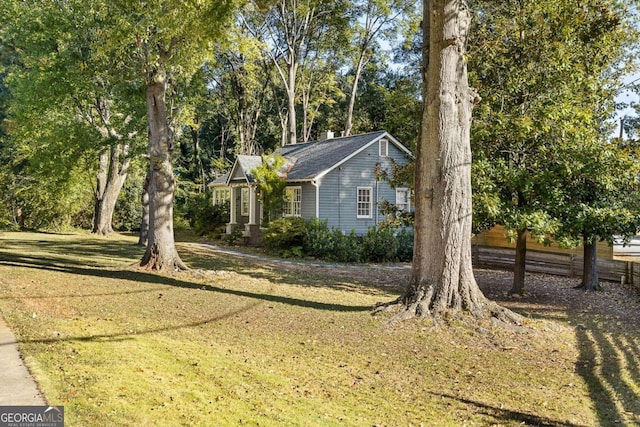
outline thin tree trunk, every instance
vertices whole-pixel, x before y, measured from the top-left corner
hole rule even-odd
[[[25,216],[22,208],[17,206],[14,210],[14,221],[18,226],[21,230],[25,228]]]
[[[287,140],[288,118],[288,113],[284,113],[284,108],[279,109],[279,115],[281,127],[281,145],[284,146],[287,144],[288,138]]]
[[[303,142],[308,142],[311,138],[313,130],[313,126],[315,122],[315,117],[319,111],[320,105],[317,105],[313,110],[311,104],[311,92],[312,88],[309,86],[314,83],[310,83],[301,91],[302,103],[302,115],[303,119],[302,130],[302,134]]]
[[[594,291],[600,289],[597,265],[597,242],[593,239],[589,239],[586,235],[583,238],[583,277],[581,285],[579,288],[589,291]]]
[[[296,71],[297,67],[293,64],[289,66],[289,74],[288,76],[289,80],[287,89],[288,107],[288,131],[287,135],[288,144],[296,144],[297,140],[297,129],[295,101],[296,85]]]
[[[301,91],[302,105],[302,121],[303,119],[302,128],[302,142],[305,143],[309,141],[311,134],[311,125],[309,122],[310,112],[310,104],[311,88],[307,89],[306,87]]]
[[[197,128],[191,127],[191,133],[193,145],[194,153],[194,161],[196,168],[197,173],[200,180],[200,187],[199,189],[200,193],[204,193],[206,190],[206,180],[203,162],[202,161],[201,151],[199,141],[199,132]]]
[[[432,316],[438,317],[446,311],[467,311],[480,318],[492,316],[519,323],[519,317],[487,300],[477,285],[472,269],[471,234],[472,215],[471,204],[471,161],[470,138],[471,113],[477,94],[468,87],[465,53],[466,38],[471,16],[465,0],[424,0],[423,5],[423,56],[424,106],[415,169],[415,242],[411,277],[405,292],[398,301],[404,308],[397,318]]]
[[[167,75],[165,71],[155,71],[148,82],[146,98],[149,129],[149,136],[148,153],[150,162],[148,191],[149,195],[149,229],[147,249],[141,261],[141,266],[155,270],[179,270],[187,268],[180,258],[175,246],[173,226],[173,206],[175,186],[175,179],[172,166],[171,155],[173,148],[173,135],[168,123],[165,98],[167,85]]]
[[[517,231],[517,236],[514,267],[514,275],[512,289],[508,292],[511,294],[518,294],[522,295],[524,292],[525,278],[526,264],[527,236],[528,232],[527,229],[521,229]]]
[[[141,195],[142,214],[139,233],[139,237],[138,246],[147,246],[148,241],[149,221],[149,196],[148,189],[150,176],[150,172],[148,172],[145,178],[143,185],[143,191]]]
[[[347,110],[345,125],[345,136],[349,136],[353,127],[353,114],[359,81],[364,65],[365,57],[365,53],[366,45],[362,51],[359,58],[356,68],[354,77],[354,81],[351,90]]]
[[[92,233],[98,233],[100,226],[103,222],[101,216],[103,211],[102,207],[104,195],[107,183],[108,168],[109,160],[109,152],[106,148],[99,154],[99,164],[98,171],[96,175],[96,188],[94,198],[94,211]]]

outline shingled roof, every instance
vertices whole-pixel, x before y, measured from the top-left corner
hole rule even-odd
[[[345,137],[341,137],[304,143],[285,145],[274,152],[284,157],[290,162],[287,166],[286,177],[287,181],[308,181],[318,178],[339,166],[372,144],[383,138],[396,146],[410,156],[411,152],[398,141],[385,131],[379,131],[370,133]],[[252,173],[254,168],[260,166],[262,160],[260,156],[250,156],[240,155],[227,178],[227,184],[239,178],[238,172],[242,171],[247,182],[255,182]]]
[[[287,174],[287,181],[305,181],[313,179],[325,174],[346,161],[373,143],[384,137],[410,155],[412,153],[385,131],[378,131],[370,133],[346,137],[342,137],[304,143],[287,145],[275,151],[293,163]]]

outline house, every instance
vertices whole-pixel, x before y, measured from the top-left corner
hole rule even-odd
[[[283,215],[301,217],[307,219],[316,218],[327,221],[329,227],[335,227],[348,234],[352,229],[358,234],[365,234],[370,227],[376,226],[385,219],[377,207],[384,200],[400,205],[402,209],[411,209],[409,188],[392,189],[387,182],[376,179],[375,168],[390,169],[392,160],[404,166],[412,157],[412,153],[396,139],[384,130],[370,133],[345,137],[333,138],[332,132],[326,132],[319,141],[286,145],[275,151],[289,162],[283,174],[287,185]],[[244,234],[252,243],[257,241],[262,215],[262,207],[256,195],[256,183],[252,171],[263,162],[261,157],[240,155],[227,175],[209,184],[213,191],[215,204],[230,199],[230,222],[227,226],[227,233],[238,227],[244,227]]]

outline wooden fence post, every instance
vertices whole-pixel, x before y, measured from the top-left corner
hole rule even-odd
[[[625,272],[624,276],[625,280],[625,283],[631,283],[630,275],[630,271],[632,267],[629,261],[628,260],[625,264]]]
[[[573,254],[569,254],[569,264],[570,262],[569,275],[570,277],[574,277],[575,275],[575,267],[574,269],[575,255]]]

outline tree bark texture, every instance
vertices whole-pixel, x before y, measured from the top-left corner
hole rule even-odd
[[[287,106],[288,110],[288,133],[287,131],[288,139],[288,144],[297,144],[297,131],[296,108],[295,102],[297,78],[297,63],[293,63],[289,65],[288,72],[288,77],[287,94],[288,102]]]
[[[465,52],[466,39],[471,17],[466,0],[424,0],[423,5],[423,27],[424,41],[423,54],[424,102],[420,139],[417,150],[415,173],[415,241],[411,279],[404,294],[399,301],[406,309],[398,315],[402,318],[429,316],[437,317],[444,312],[467,311],[480,318],[491,316],[517,321],[518,317],[486,299],[477,284],[472,271],[471,232],[472,211],[471,204],[471,161],[470,138],[471,114],[477,95],[468,85]]]
[[[154,270],[179,270],[187,268],[180,258],[175,247],[173,224],[173,204],[176,181],[173,172],[171,156],[174,147],[173,134],[168,123],[166,105],[167,73],[157,69],[150,78],[147,87],[146,97],[149,132],[148,154],[150,163],[148,188],[149,200],[149,229],[147,247],[146,251],[141,261],[141,266]]]
[[[128,147],[120,144],[114,144],[102,152],[99,159],[99,170],[97,176],[97,182],[95,200],[95,209],[93,231],[94,233],[106,236],[113,232],[112,224],[116,203],[127,176],[130,164],[130,160],[128,156]],[[122,155],[125,158],[121,161]]]
[[[80,108],[81,116],[98,131],[105,141],[109,141],[109,145],[102,150],[99,157],[99,170],[97,174],[97,181],[95,195],[93,226],[92,231],[97,234],[107,235],[113,232],[112,223],[113,215],[118,197],[126,179],[130,165],[129,144],[120,142],[126,138],[131,139],[135,133],[123,137],[111,123],[111,109],[112,103],[110,99],[105,97],[97,97],[91,109]],[[131,117],[126,117],[125,122],[129,121]]]
[[[588,238],[587,236],[584,236],[583,241],[583,279],[580,288],[589,291],[594,291],[600,289],[597,265],[597,242]]]
[[[148,191],[150,175],[151,175],[149,171],[145,178],[143,185],[143,191],[141,195],[142,214],[139,233],[139,237],[138,246],[147,246],[148,241],[149,221],[149,195]]]
[[[96,175],[96,186],[94,200],[94,211],[92,233],[98,233],[99,225],[101,221],[102,203],[104,193],[106,188],[108,164],[108,150],[105,149],[100,152],[99,158],[98,171]]]
[[[526,265],[527,239],[528,231],[527,229],[521,229],[517,231],[517,236],[514,267],[514,274],[512,288],[509,293],[512,294],[518,294],[522,295],[524,292]]]

